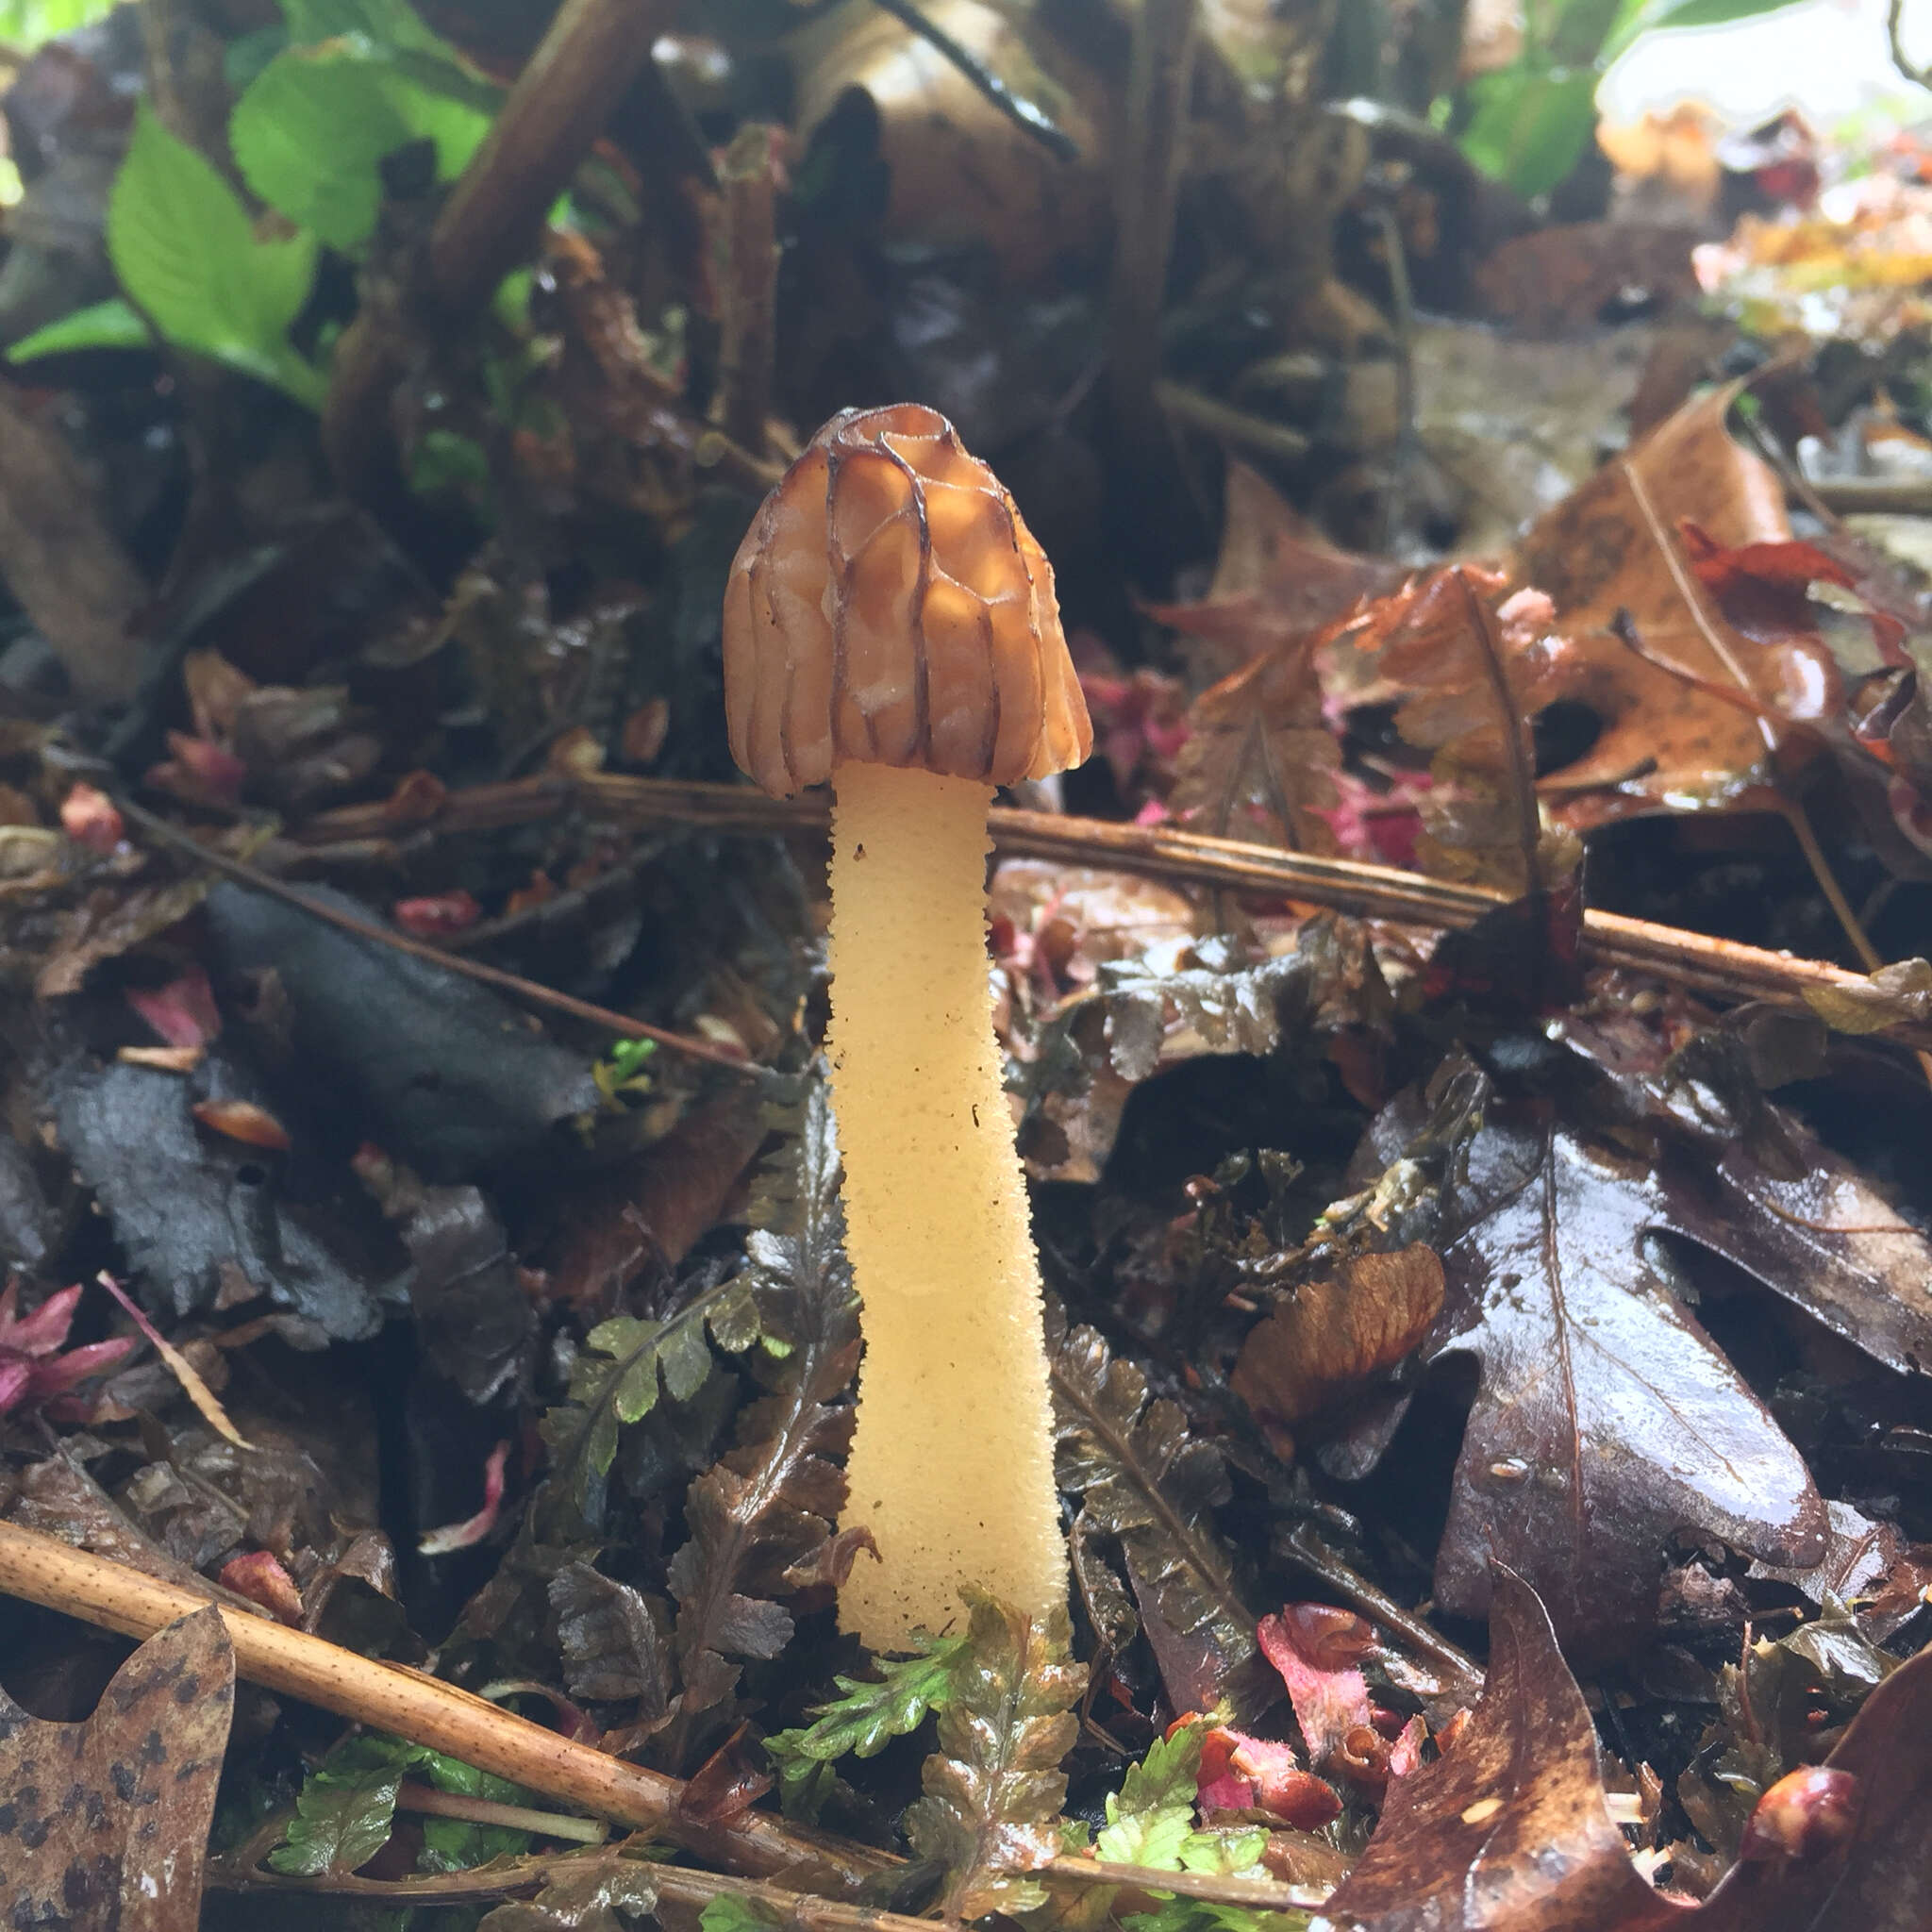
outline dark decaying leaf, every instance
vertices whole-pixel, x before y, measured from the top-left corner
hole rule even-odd
[[[503,1224],[482,1192],[472,1186],[432,1187],[406,1170],[366,1154],[356,1160],[357,1171],[375,1191],[386,1214],[394,1223],[414,1265],[408,1290],[418,1340],[430,1365],[455,1382],[471,1403],[485,1404],[497,1394],[519,1370],[535,1328],[535,1311],[520,1279]]]
[[[1873,1690],[1825,1763],[1854,1780],[1854,1816],[1843,1837],[1814,1858],[1757,1858],[1739,1864],[1704,1906],[1682,1921],[1687,1932],[1916,1932],[1932,1921],[1932,1650],[1923,1651]]]
[[[1093,1000],[1071,1001],[1040,1043],[1038,1084],[1019,1143],[1035,1178],[1094,1181],[1111,1150],[1128,1092],[1158,1071],[1203,1055],[1265,1055],[1310,1031],[1320,1036],[1348,1026],[1385,1023],[1391,1000],[1359,923],[1323,916],[1301,928],[1293,953],[1254,959],[1225,938],[1202,941],[1172,971],[1159,971],[1141,958],[1100,963]]]
[[[1659,1169],[1670,1226],[1719,1253],[1871,1357],[1901,1374],[1932,1374],[1932,1241],[1904,1219],[1871,1178],[1773,1108],[1795,1173],[1774,1173],[1740,1142],[1724,1150],[1715,1165],[1669,1159]]]
[[[1210,1444],[1191,1439],[1180,1406],[1164,1397],[1149,1402],[1146,1375],[1131,1362],[1115,1358],[1104,1338],[1090,1326],[1060,1333],[1058,1311],[1049,1328],[1051,1380],[1056,1414],[1056,1474],[1059,1488],[1082,1498],[1083,1543],[1104,1538],[1119,1548],[1174,1709],[1209,1709],[1230,1690],[1233,1678],[1256,1654],[1255,1618],[1238,1594],[1229,1557],[1213,1529],[1212,1512],[1231,1492],[1220,1452]]]
[[[1536,1594],[1521,1576],[1498,1564],[1491,1592],[1491,1657],[1483,1694],[1467,1725],[1440,1759],[1391,1781],[1381,1820],[1361,1858],[1323,1909],[1334,1932],[1643,1932],[1681,1916],[1641,1878],[1607,1807],[1592,1722]]]
[[[1068,1657],[1069,1632],[1065,1612],[1055,1611],[1043,1626],[985,1596],[970,1596],[969,1642],[952,1664],[953,1690],[940,1719],[939,1750],[926,1759],[922,1780],[924,1794],[907,1814],[906,1829],[916,1853],[943,1866],[949,1875],[943,1908],[951,1921],[977,1918],[992,1910],[1024,1911],[1045,1902],[1044,1887],[1024,1876],[1058,1857],[1061,1847],[1060,1810],[1067,1784],[1059,1766],[1079,1732],[1074,1707],[1085,1685],[1086,1672]]]
[[[1464,1438],[1435,1574],[1438,1601],[1459,1615],[1483,1612],[1491,1556],[1518,1569],[1539,1591],[1566,1644],[1597,1651],[1629,1643],[1650,1625],[1665,1545],[1678,1531],[1698,1530],[1765,1561],[1794,1567],[1818,1562],[1825,1551],[1825,1511],[1799,1454],[1649,1262],[1645,1235],[1671,1219],[1649,1163],[1585,1139],[1557,1119],[1549,1102],[1495,1103],[1470,1145],[1454,1211],[1460,1231],[1442,1253],[1448,1297],[1422,1357],[1474,1355],[1482,1374]]]
[[[684,1686],[679,1726],[732,1695],[740,1672],[732,1657],[771,1658],[782,1651],[792,1636],[792,1616],[777,1601],[813,1581],[840,1582],[858,1545],[831,1532],[846,1495],[842,1464],[854,1415],[845,1402],[859,1358],[858,1302],[844,1253],[840,1162],[826,1087],[816,1081],[808,1093],[780,1180],[752,1210],[757,1224],[747,1240],[748,1269],[739,1279],[756,1299],[763,1331],[786,1345],[775,1390],[741,1413],[736,1445],[691,1483],[685,1505],[690,1539],[672,1559],[668,1581],[679,1606],[675,1641]],[[827,1544],[841,1547],[826,1565]]]
[[[633,1713],[628,1722],[648,1731],[657,1728],[669,1713],[673,1675],[669,1648],[658,1612],[642,1593],[596,1571],[580,1558],[564,1564],[551,1579],[547,1594],[556,1618],[565,1682],[574,1697],[590,1703],[629,1705]]]
[[[234,1696],[234,1654],[219,1611],[211,1607],[170,1625],[142,1644],[116,1674],[85,1724],[36,1721],[0,1690],[0,1889],[11,1924],[23,1926],[104,1926],[137,1924],[146,1932],[192,1932],[199,1923],[204,1862]]]
[[[558,1122],[596,1108],[599,1099],[590,1062],[543,1038],[513,1007],[475,983],[436,966],[352,936],[267,896],[224,883],[208,895],[208,915],[219,959],[229,974],[275,970],[289,999],[298,1055],[354,1097],[358,1125],[434,1181],[458,1180],[538,1156]],[[368,910],[347,896],[315,886],[304,889],[321,901],[366,919]]]
[[[366,1339],[380,1326],[375,1269],[343,1253],[340,1244],[349,1224],[339,1203],[291,1200],[286,1169],[261,1151],[197,1129],[191,1111],[197,1090],[178,1075],[117,1062],[96,1071],[72,1069],[57,1076],[55,1101],[61,1138],[80,1177],[93,1190],[152,1305],[167,1306],[179,1317],[234,1300],[242,1282],[314,1325],[312,1341]],[[220,1061],[237,1084],[248,1078],[240,1061]],[[212,1075],[214,1056],[199,1071]]]

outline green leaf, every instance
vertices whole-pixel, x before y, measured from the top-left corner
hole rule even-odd
[[[379,165],[385,158],[418,139],[436,145],[438,179],[450,180],[462,170],[489,129],[490,114],[467,101],[422,83],[400,71],[373,42],[360,37],[289,48],[270,61],[236,104],[229,135],[237,164],[251,191],[339,250],[354,250],[373,232],[381,197]]]
[[[1474,112],[1458,139],[1463,154],[1479,169],[1529,198],[1549,192],[1566,178],[1595,133],[1594,97],[1598,75],[1593,68],[1553,68],[1541,74],[1513,66],[1475,77],[1467,91]]]
[[[1198,1778],[1206,1720],[1197,1719],[1155,1741],[1143,1760],[1128,1769],[1119,1793],[1108,1793],[1106,1803],[1107,1825],[1096,1840],[1103,1860],[1160,1870],[1180,1870],[1190,1838],[1193,1836]]]
[[[366,1735],[352,1738],[333,1751],[306,1780],[281,1844],[268,1856],[271,1870],[296,1875],[351,1873],[366,1862],[389,1840],[397,1791],[408,1771],[432,1755],[426,1748],[391,1737]]]
[[[1024,1875],[1057,1857],[1060,1846],[1059,1813],[1067,1784],[1059,1764],[1079,1733],[1073,1708],[1085,1685],[1085,1669],[1069,1658],[1068,1615],[1058,1608],[1040,1623],[982,1594],[968,1591],[970,1621],[967,1650],[954,1662],[950,1692],[940,1721],[940,1749],[926,1759],[922,1777],[924,1795],[906,1813],[906,1831],[916,1853],[947,1868],[944,1915],[955,1920],[1030,1910],[1045,1902],[1045,1886]]]
[[[1608,65],[1641,35],[1648,31],[1727,24],[1784,10],[1802,0],[1624,0],[1603,45],[1600,64]]]
[[[952,1692],[954,1665],[969,1642],[966,1635],[941,1639],[915,1635],[920,1654],[902,1659],[878,1659],[876,1681],[835,1676],[840,1697],[815,1708],[811,1725],[774,1734],[764,1741],[774,1760],[800,1759],[826,1764],[849,1754],[864,1759],[877,1755],[891,1740],[908,1734],[922,1723],[928,1712],[944,1708]]]
[[[8,360],[21,363],[40,357],[79,350],[106,348],[126,349],[150,347],[154,336],[142,317],[122,298],[114,297],[86,307],[46,325],[12,344],[7,351]]]
[[[709,1902],[700,1914],[699,1923],[702,1932],[773,1932],[783,1922],[769,1907],[734,1893],[724,1893]]]
[[[258,242],[240,198],[205,158],[166,129],[144,101],[110,198],[106,230],[111,261],[128,297],[167,341],[278,387],[298,400],[318,407],[326,385],[324,373],[296,354],[285,333],[307,299],[315,263],[313,237]]]
[[[737,1353],[757,1340],[761,1324],[750,1283],[742,1275],[701,1294],[660,1323],[618,1316],[596,1326],[573,1368],[567,1400],[545,1413],[540,1428],[552,1452],[551,1479],[582,1513],[590,1510],[591,1487],[608,1472],[616,1454],[621,1425],[638,1423],[656,1407],[660,1381],[679,1402],[691,1399],[709,1375],[712,1357],[703,1337],[708,1325],[719,1348]]]
[[[0,39],[26,52],[50,40],[72,32],[109,13],[118,0],[0,0]]]
[[[405,0],[279,0],[291,44],[308,47],[337,39],[359,37],[380,50],[421,52],[455,63],[458,58],[451,45],[435,33]]]

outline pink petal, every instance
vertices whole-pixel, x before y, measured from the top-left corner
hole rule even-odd
[[[509,1443],[500,1441],[489,1455],[484,1473],[484,1502],[478,1512],[468,1520],[427,1532],[419,1541],[418,1548],[422,1555],[439,1555],[473,1546],[484,1540],[495,1525],[505,1489],[504,1473]]]
[[[19,1322],[12,1319],[13,1289],[10,1284],[5,1300],[0,1302],[0,1346],[32,1357],[51,1355],[64,1345],[82,1290],[76,1283],[49,1296],[34,1312]]]
[[[151,991],[130,989],[125,993],[129,1005],[168,1045],[178,1047],[203,1046],[220,1035],[221,1020],[207,974],[197,964],[167,985]]]
[[[1264,1654],[1283,1678],[1312,1760],[1319,1768],[1335,1756],[1350,1731],[1357,1726],[1372,1728],[1372,1715],[1366,1682],[1361,1671],[1353,1665],[1324,1669],[1310,1660],[1297,1645],[1292,1612],[1300,1607],[1290,1606],[1285,1612],[1265,1617],[1257,1627],[1257,1640]]]

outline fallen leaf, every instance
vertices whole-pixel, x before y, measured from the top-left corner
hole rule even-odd
[[[1552,634],[1554,614],[1548,598],[1532,589],[1507,595],[1503,575],[1454,564],[1373,604],[1324,640],[1321,653],[1332,705],[1393,705],[1397,728],[1407,743],[1430,754],[1429,785],[1416,799],[1424,833],[1415,854],[1423,869],[1521,892],[1546,879],[1550,867],[1539,865],[1534,750],[1529,721],[1562,694],[1556,678],[1562,641]]]
[[[287,1152],[292,1144],[289,1132],[275,1117],[260,1105],[242,1099],[211,1099],[191,1103],[190,1112],[197,1124],[236,1142],[275,1152]]]
[[[1296,1425],[1323,1412],[1406,1357],[1418,1344],[1441,1308],[1444,1289],[1441,1261],[1426,1244],[1415,1243],[1392,1253],[1369,1253],[1348,1257],[1331,1275],[1303,1284],[1245,1339],[1231,1376],[1231,1389],[1262,1421]]]
[[[1391,1781],[1380,1823],[1359,1860],[1324,1907],[1319,1925],[1350,1932],[1647,1932],[1683,1916],[1641,1878],[1607,1807],[1591,1719],[1537,1595],[1524,1579],[1499,1563],[1490,1589],[1491,1649],[1484,1692],[1466,1726],[1441,1757]]]
[[[1323,696],[1309,639],[1270,651],[1203,692],[1191,709],[1189,735],[1180,749],[1168,809],[1191,829],[1214,836],[1283,841],[1291,849],[1326,853],[1335,849],[1336,834],[1322,814],[1340,806],[1332,774],[1340,763],[1340,750],[1324,716]]]
[[[192,1932],[199,1924],[205,1857],[233,1703],[235,1657],[221,1612],[210,1606],[152,1636],[120,1667],[87,1723],[72,1724],[34,1720],[0,1690],[0,1886],[12,1924],[23,1926],[138,1926],[142,1932]]]
[[[1542,777],[1539,787],[1554,814],[1578,831],[1632,811],[1722,807],[1768,777],[1777,729],[1761,716],[1807,720],[1831,715],[1839,702],[1838,679],[1828,653],[1814,637],[1761,643],[1735,629],[1697,575],[1679,525],[1688,517],[1721,548],[1789,541],[1781,484],[1767,464],[1737,444],[1724,426],[1737,384],[1689,402],[1531,527],[1520,548],[1516,579],[1549,594],[1563,644],[1550,669],[1548,694],[1589,707],[1600,727],[1588,751]],[[1646,655],[1641,658],[1615,636],[1623,612]],[[1729,703],[1699,686],[1736,691],[1742,703]]]
[[[1392,591],[1405,580],[1405,568],[1390,559],[1343,551],[1327,541],[1314,525],[1292,508],[1257,472],[1238,460],[1228,463],[1221,549],[1207,598],[1191,604],[1152,606],[1150,614],[1197,641],[1214,675],[1224,676],[1286,645],[1295,645],[1348,614],[1363,599]]]
[[[1422,1359],[1472,1355],[1481,1365],[1435,1572],[1439,1603],[1459,1615],[1486,1609],[1490,1557],[1508,1562],[1536,1587],[1566,1644],[1598,1652],[1635,1642],[1651,1624],[1665,1545],[1675,1533],[1695,1529],[1766,1561],[1793,1567],[1822,1560],[1826,1546],[1824,1507],[1796,1450],[1646,1259],[1645,1232],[1673,1224],[1666,1198],[1646,1162],[1579,1136],[1544,1102],[1498,1102],[1492,1095],[1455,1192],[1456,1236],[1443,1250],[1447,1299]]]

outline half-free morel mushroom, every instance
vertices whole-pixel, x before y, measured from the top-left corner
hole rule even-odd
[[[834,786],[829,1063],[845,1179],[848,1250],[861,1298],[865,1343],[846,1522],[872,1529],[881,1560],[858,1563],[841,1595],[841,1622],[874,1648],[901,1648],[916,1627],[937,1630],[958,1614],[959,1585],[973,1583],[1038,1616],[1065,1602],[1066,1558],[1055,1495],[1040,1276],[991,1018],[985,881],[992,788],[1070,768],[1091,750],[1091,726],[1063,639],[1050,566],[1005,490],[936,411],[904,404],[833,418],[765,501],[737,555],[724,594],[724,644],[729,742],[743,771],[776,796],[830,779]]]

